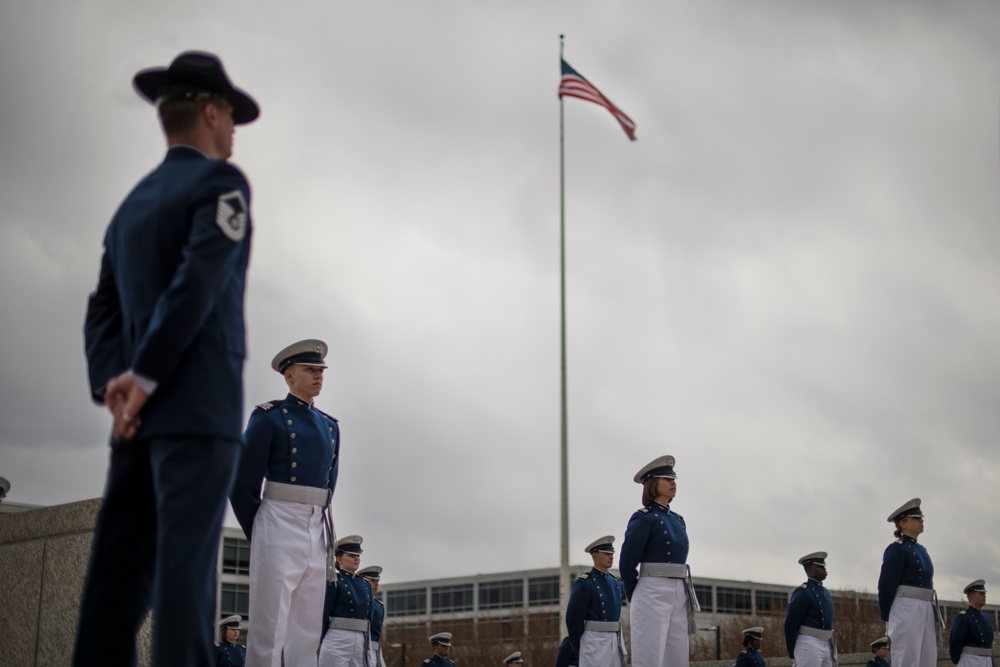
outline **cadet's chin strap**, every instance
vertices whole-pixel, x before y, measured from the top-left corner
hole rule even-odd
[[[335,582],[337,579],[337,575],[335,559],[335,552],[336,536],[333,524],[330,501],[333,493],[328,491],[328,499],[323,511],[323,523],[326,540],[326,546],[327,582]]]

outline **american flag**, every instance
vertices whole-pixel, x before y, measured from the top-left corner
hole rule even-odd
[[[632,120],[601,93],[598,89],[575,70],[566,61],[561,59],[562,76],[558,94],[560,98],[564,96],[574,97],[595,103],[604,107],[617,119],[625,132],[632,141],[636,140],[635,131],[636,125]]]

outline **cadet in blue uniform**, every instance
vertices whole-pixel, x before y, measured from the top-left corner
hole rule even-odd
[[[363,537],[353,534],[336,542],[337,579],[327,584],[323,616],[324,633],[319,655],[319,667],[365,667],[369,660],[371,619],[373,614],[373,591],[368,581],[357,574],[361,559]]]
[[[956,615],[951,629],[949,641],[949,650],[951,661],[961,667],[993,667],[992,649],[994,630],[989,614],[981,612],[986,603],[985,581],[980,579],[969,584],[964,590],[969,602],[969,607]]]
[[[220,633],[220,641],[216,648],[216,667],[245,667],[246,648],[238,642],[241,630],[242,616],[234,615],[224,619],[219,623]]]
[[[378,593],[380,578],[383,568],[377,565],[372,565],[358,570],[356,574],[366,580],[371,588],[373,605],[371,618],[369,663],[370,667],[385,667],[385,661],[381,650],[382,632],[385,615],[385,609],[383,603],[376,597]]]
[[[448,658],[450,654],[452,634],[447,632],[442,632],[429,637],[432,647],[433,655],[429,658],[424,660],[422,664],[425,667],[455,667],[455,663]]]
[[[167,67],[139,71],[132,83],[139,94],[157,107],[169,148],[163,162],[140,182],[124,200],[107,229],[98,283],[88,302],[84,332],[91,397],[113,413],[110,464],[81,603],[74,660],[76,665],[122,665],[136,662],[135,634],[153,607],[153,664],[200,666],[214,663],[215,567],[225,503],[240,452],[245,348],[244,291],[251,236],[250,190],[244,175],[230,163],[234,126],[254,121],[259,112],[255,102],[231,83],[216,55],[185,51]]]
[[[869,660],[866,667],[889,667],[890,665],[888,658],[889,648],[889,637],[882,637],[869,644],[874,657]]]
[[[886,623],[887,634],[892,641],[893,661],[898,667],[936,667],[939,636],[938,629],[944,627],[937,608],[937,600],[933,585],[934,568],[927,550],[917,542],[917,537],[923,532],[924,524],[919,498],[914,498],[890,514],[887,521],[895,524],[895,541],[885,549],[878,585],[880,616]]]
[[[676,493],[675,460],[673,456],[661,456],[643,467],[634,477],[634,481],[643,485],[642,501],[643,507],[634,513],[629,521],[620,554],[619,569],[630,604],[632,664],[636,667],[683,667],[689,663],[689,636],[697,631],[693,615],[699,609],[686,563],[689,545],[684,519],[669,507]]]
[[[625,590],[623,582],[610,573],[615,551],[613,546],[614,536],[608,535],[594,541],[585,548],[594,562],[591,571],[580,576],[573,585],[566,612],[566,624],[573,651],[578,654],[580,667],[625,667],[625,662],[620,619]]]
[[[339,428],[336,420],[315,407],[314,400],[322,389],[328,346],[320,340],[308,339],[293,344],[280,351],[272,361],[272,368],[283,376],[289,391],[287,397],[258,405],[251,414],[244,436],[246,443],[230,499],[235,515],[251,543],[248,667],[281,667],[283,654],[285,666],[315,665],[323,627],[323,608],[327,577],[335,576],[332,564],[334,532],[329,510],[339,471]],[[262,495],[261,482],[267,479]]]
[[[735,667],[766,667],[766,662],[760,650],[760,645],[764,631],[763,627],[756,627],[742,630],[744,648],[736,658]]]
[[[793,591],[789,601],[784,624],[785,639],[789,657],[794,660],[796,667],[833,667],[837,660],[833,628],[834,612],[831,596],[821,582],[827,578],[826,552],[815,552],[802,557],[798,561],[803,567],[809,579]]]

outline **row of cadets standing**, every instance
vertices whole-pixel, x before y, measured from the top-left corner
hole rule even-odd
[[[230,499],[235,514],[251,545],[250,560],[249,624],[247,651],[247,667],[281,667],[283,658],[285,667],[315,667],[323,628],[323,612],[327,581],[336,577],[332,559],[336,537],[329,506],[338,481],[340,437],[338,421],[316,407],[314,401],[322,390],[328,347],[322,340],[306,339],[285,347],[273,358],[271,367],[284,378],[288,391],[286,397],[259,404],[252,412],[244,434],[245,445]]]

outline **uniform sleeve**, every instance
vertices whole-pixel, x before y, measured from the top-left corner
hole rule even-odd
[[[198,335],[215,306],[216,301],[231,279],[246,244],[250,244],[249,201],[249,187],[241,173],[233,166],[221,161],[207,177],[208,183],[194,209],[189,235],[182,251],[182,260],[168,287],[157,300],[147,331],[141,340],[137,341],[132,370],[162,385],[172,377],[183,355]],[[237,207],[244,218],[243,226],[234,226],[227,222]]]
[[[751,667],[748,658],[748,653],[744,650],[739,653],[737,657],[735,662],[734,667]]]
[[[897,548],[896,543],[892,543],[885,549],[878,585],[878,596],[880,615],[881,620],[888,621],[890,611],[896,594],[896,590],[902,578],[905,565],[905,554],[902,548]]]
[[[339,592],[338,581],[329,582],[329,580],[326,584],[326,591],[324,600],[321,639],[324,637],[329,628],[330,618],[333,612]]]
[[[261,486],[267,470],[270,448],[273,438],[273,426],[265,411],[258,408],[253,411],[244,434],[244,441],[236,477],[229,497],[234,512],[248,540],[252,538],[251,534],[255,517],[261,501]]]
[[[794,659],[794,650],[798,633],[808,609],[808,600],[806,590],[798,587],[791,595],[786,613],[784,625],[784,631],[787,651],[789,658]]]
[[[959,662],[965,642],[966,627],[966,615],[961,613],[956,615],[950,632],[948,645],[951,662],[955,664]]]
[[[569,640],[573,651],[578,653],[580,648],[580,641],[583,633],[590,602],[591,587],[587,580],[578,578],[573,585],[567,607],[566,622]]]
[[[635,512],[629,521],[623,541],[619,561],[619,571],[625,587],[626,596],[630,602],[638,581],[638,568],[649,537],[649,522],[645,520],[645,515],[641,512]]]
[[[99,403],[103,403],[105,386],[111,379],[128,369],[122,354],[122,312],[114,276],[109,258],[105,249],[101,262],[98,284],[94,292],[89,296],[84,328],[85,350],[88,366],[88,374],[92,399]]]
[[[333,425],[333,432],[335,436],[333,465],[333,469],[330,474],[330,491],[331,499],[335,490],[339,474],[340,452],[340,431],[338,422],[331,420]]]

